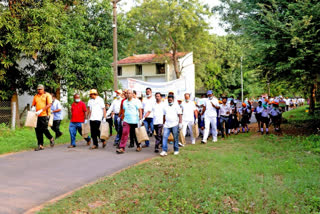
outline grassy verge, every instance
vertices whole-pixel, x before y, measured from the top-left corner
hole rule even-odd
[[[8,127],[5,126],[0,124],[0,154],[8,153],[12,152],[16,152],[25,150],[32,149],[36,147],[37,143],[35,132],[33,128],[25,128],[27,127],[16,129],[15,131],[11,131]],[[61,144],[70,142],[69,128],[69,122],[67,121],[62,121],[60,128],[60,130],[65,134],[59,138],[56,142],[55,140],[56,144]],[[49,140],[44,137],[44,146],[49,145]],[[77,140],[82,139],[80,135],[77,135]],[[51,134],[55,137],[55,133],[51,130],[50,129]]]
[[[288,120],[289,123],[296,125],[312,125],[316,123],[317,125],[320,118],[320,113],[318,109],[316,110],[315,114],[311,115],[308,112],[309,107],[310,106],[306,105],[283,113],[283,117]]]
[[[318,213],[320,209],[320,156],[314,153],[306,152],[305,147],[301,146],[302,138],[286,136],[282,137],[273,135],[265,136],[250,134],[242,134],[214,144],[202,145],[190,145],[182,149],[180,155],[176,156],[170,155],[164,158],[157,157],[146,163],[133,167],[114,176],[105,178],[95,184],[77,191],[72,195],[58,202],[43,209],[40,213],[231,213],[235,212],[244,213]]]

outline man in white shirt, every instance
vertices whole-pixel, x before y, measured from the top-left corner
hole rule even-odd
[[[95,89],[91,89],[90,92],[90,98],[91,98],[88,102],[88,117],[90,121],[90,125],[91,135],[93,142],[93,146],[89,148],[91,149],[98,149],[98,138],[100,138],[100,128],[101,122],[106,122],[106,113],[104,101],[98,94],[97,90]],[[103,143],[103,149],[106,145],[106,141],[105,140],[101,140]]]
[[[119,129],[121,125],[119,116],[121,103],[122,97],[122,93],[123,93],[121,89],[116,91],[115,90],[116,95],[116,99],[113,101],[106,114],[107,115],[111,115],[111,118],[113,118],[114,123],[117,134],[114,142],[114,146],[118,145],[120,141],[121,137],[120,135],[120,131]],[[112,128],[111,126],[110,128]]]
[[[155,145],[155,153],[158,153],[160,144],[162,144],[162,135],[164,119],[164,110],[165,104],[162,100],[162,97],[160,92],[158,92],[155,95],[156,101],[153,105],[152,108],[153,118],[153,122],[155,134],[155,140],[156,138]],[[150,114],[150,110],[146,115]]]
[[[146,91],[146,99],[143,99],[142,104],[143,113],[144,121],[144,125],[149,136],[153,136],[152,135],[154,129],[153,122],[153,113],[151,112],[149,113],[147,117],[146,118],[146,113],[147,115],[148,111],[151,111],[152,107],[152,106],[155,102],[155,100],[152,96],[152,92],[151,88],[147,88]],[[143,145],[143,148],[149,147],[149,141],[145,141],[145,145]]]
[[[193,135],[192,127],[193,125],[198,123],[198,115],[197,108],[194,102],[190,101],[190,93],[188,92],[184,94],[185,98],[185,101],[182,102],[181,106],[183,114],[182,117],[182,131],[184,136],[186,136],[187,130],[188,127],[190,134],[192,142],[192,144],[195,144],[195,139]]]
[[[213,138],[213,142],[217,142],[217,109],[219,109],[219,103],[217,98],[213,96],[213,94],[211,90],[210,89],[207,93],[208,99],[205,101],[202,114],[204,115],[205,125],[205,129],[203,137],[203,141],[202,139],[201,143],[205,144],[207,143],[207,139],[209,135],[210,129],[210,123],[212,128],[211,131]]]
[[[56,134],[56,138],[54,139],[58,139],[63,133],[60,130],[60,125],[63,118],[62,113],[62,106],[59,100],[57,99],[55,94],[51,94],[52,96],[53,104],[52,102],[51,110],[54,116],[53,119],[53,124],[51,128],[55,133]]]
[[[223,97],[222,100],[222,104],[220,104],[220,110],[219,108],[220,118],[220,122],[222,137],[223,138],[225,137],[225,133],[228,138],[229,132],[229,116],[232,110],[229,104],[227,104],[227,97]],[[225,130],[224,128],[225,125]]]
[[[178,155],[179,153],[179,148],[178,143],[179,139],[179,131],[182,127],[182,118],[181,113],[182,115],[181,109],[178,105],[174,103],[174,96],[169,94],[168,99],[168,103],[165,105],[164,110],[164,119],[165,123],[164,124],[164,128],[162,151],[159,155],[163,157],[167,155],[168,147],[167,142],[168,144],[168,138],[170,134],[171,132],[174,138],[174,155]]]

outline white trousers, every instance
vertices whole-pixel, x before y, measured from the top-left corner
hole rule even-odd
[[[215,139],[217,136],[217,118],[215,117],[205,117],[205,128],[203,137],[203,141],[206,142],[210,132],[210,123],[212,127],[211,130],[212,135]]]
[[[193,136],[193,134],[192,127],[194,123],[193,121],[183,121],[182,124],[182,131],[185,138],[187,132],[187,128],[189,129],[190,137],[191,135],[191,140],[193,141],[195,140]]]

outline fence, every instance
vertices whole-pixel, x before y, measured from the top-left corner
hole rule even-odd
[[[11,124],[12,117],[11,112],[11,102],[9,101],[0,101],[0,124],[3,123],[7,125]]]

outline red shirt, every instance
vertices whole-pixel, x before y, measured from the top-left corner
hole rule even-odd
[[[85,114],[87,110],[86,106],[84,102],[80,101],[79,103],[74,102],[71,106],[71,122],[74,122],[83,123],[85,119]]]
[[[123,109],[123,105],[124,101],[128,98],[124,98],[121,102],[120,109],[120,113],[122,121],[124,119],[124,115],[123,112],[124,110]]]

